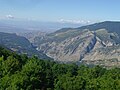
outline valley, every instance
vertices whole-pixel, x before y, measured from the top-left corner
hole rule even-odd
[[[58,0],[0,0],[0,90],[120,90],[120,14],[120,0]]]

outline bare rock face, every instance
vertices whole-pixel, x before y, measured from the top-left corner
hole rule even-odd
[[[97,37],[95,33],[95,32],[87,30],[80,31],[71,30],[67,31],[58,33],[51,34],[53,35],[47,35],[49,36],[43,39],[45,40],[46,38],[46,43],[45,41],[41,41],[45,43],[40,43],[38,48],[38,50],[42,51],[48,55],[50,57],[54,58],[54,60],[59,61],[69,62],[70,61],[79,61],[83,59],[85,55],[86,54],[90,52],[94,47],[98,41],[97,42]],[[103,46],[102,43],[101,46]]]
[[[109,65],[110,67],[113,66],[117,67],[115,66],[119,67],[120,65],[120,46],[116,46],[112,47],[105,47],[97,49],[94,49],[91,53],[87,53],[82,60],[84,64],[85,63],[88,64],[92,64],[104,66],[108,67]]]
[[[96,36],[91,31],[87,30],[80,32],[77,33],[77,35],[69,37],[63,36],[65,35],[72,34],[74,30],[70,30],[72,31],[62,32],[64,33],[58,33],[53,36],[52,36],[53,38],[51,42],[46,42],[39,45],[39,50],[43,51],[45,53],[50,57],[54,58],[54,60],[58,61],[62,61],[66,62],[71,61],[77,61],[81,60],[84,56],[84,54],[85,54],[91,50],[93,48],[96,41]],[[57,39],[58,37],[58,40],[59,41],[54,40],[56,36]],[[60,40],[59,39],[60,38],[65,38],[62,41]],[[51,36],[47,38],[48,39],[52,39],[51,38]],[[50,40],[46,40],[48,41]]]
[[[115,66],[119,67],[120,65],[120,46],[117,42],[116,40],[120,39],[119,38],[117,34],[115,33],[109,33],[104,29],[100,29],[102,30],[97,30],[96,33],[97,35],[98,33],[97,38],[98,38],[96,44],[91,52],[86,54],[82,60],[83,62],[89,64],[93,64],[100,65],[108,67],[108,66],[110,67]],[[111,37],[111,36],[115,38],[113,40]],[[102,33],[104,34],[99,34]]]

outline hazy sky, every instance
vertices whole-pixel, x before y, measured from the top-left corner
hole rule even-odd
[[[43,21],[61,21],[76,22],[80,20],[91,21],[97,21],[114,20],[120,20],[120,0],[0,0],[0,18],[4,18],[19,19],[29,19]]]

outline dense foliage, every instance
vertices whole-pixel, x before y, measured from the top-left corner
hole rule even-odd
[[[107,69],[96,66],[91,68],[86,66],[80,65],[82,66],[78,66],[75,64],[59,64],[52,61],[42,60],[40,60],[36,57],[29,58],[25,55],[18,55],[5,49],[0,47],[0,90],[120,90],[120,69],[118,68],[111,69],[107,70]]]

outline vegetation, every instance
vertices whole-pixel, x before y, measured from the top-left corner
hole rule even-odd
[[[108,70],[99,66],[96,66],[91,68],[83,65],[79,66],[78,66],[75,64],[59,64],[52,61],[44,60],[40,60],[36,57],[29,58],[25,55],[17,55],[17,54],[0,47],[0,90],[120,90],[120,69],[118,68],[110,69]]]

